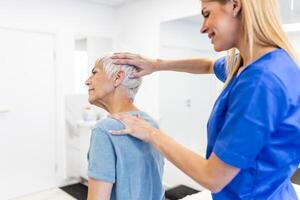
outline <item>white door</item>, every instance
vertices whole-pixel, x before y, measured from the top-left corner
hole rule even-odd
[[[177,141],[186,147],[204,156],[205,156],[207,141],[207,136],[206,126],[217,92],[217,82],[213,75],[199,75],[175,72],[163,72],[159,74],[159,104],[160,126],[166,132]],[[165,162],[164,180],[167,185],[171,187],[182,184],[200,190],[204,189],[168,161]],[[187,48],[175,48],[161,47],[160,52],[160,57],[170,59],[174,59],[182,57],[214,57],[215,55],[208,51],[199,51]]]
[[[10,198],[30,193],[53,186],[55,178],[55,81],[54,48],[54,36],[49,34],[38,33],[15,30],[5,29],[0,28],[0,133],[1,137],[0,142],[0,153],[2,160],[0,167],[0,200],[5,196]]]

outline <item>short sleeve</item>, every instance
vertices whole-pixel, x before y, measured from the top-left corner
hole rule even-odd
[[[92,134],[88,156],[88,176],[95,179],[106,181],[112,183],[114,183],[116,178],[115,165],[116,167],[116,157],[112,142],[107,134],[104,129],[98,127],[94,129],[93,128]]]
[[[226,67],[226,57],[222,57],[222,58],[217,59],[214,64],[214,72],[216,76],[220,81],[225,82],[227,78]]]
[[[263,148],[267,143],[269,137],[275,132],[288,109],[288,99],[286,93],[279,80],[272,76],[265,78],[264,74],[256,77],[251,74],[247,78],[241,79],[232,89],[228,101],[228,108],[225,119],[225,122],[216,140],[213,151],[221,160],[230,165],[240,168],[247,168],[252,165]]]

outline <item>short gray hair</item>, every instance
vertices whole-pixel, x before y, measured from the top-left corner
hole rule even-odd
[[[111,77],[111,76],[120,71],[122,71],[126,74],[125,75],[124,79],[121,84],[125,87],[128,93],[129,98],[133,100],[142,82],[142,78],[130,78],[130,75],[133,73],[137,72],[137,68],[131,65],[120,65],[114,64],[112,58],[111,59],[112,54],[106,54],[99,59],[100,63],[101,61],[103,66],[103,71],[107,74],[110,79]]]

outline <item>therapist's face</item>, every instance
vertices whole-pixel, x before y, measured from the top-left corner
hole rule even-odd
[[[102,61],[97,60],[95,66],[92,71],[90,76],[86,82],[87,87],[88,85],[89,102],[92,104],[100,106],[104,104],[108,101],[110,97],[113,93],[115,89],[114,84],[113,78],[109,78],[103,70],[103,65]]]
[[[237,46],[238,40],[240,39],[241,27],[240,21],[239,12],[236,8],[233,0],[227,0],[222,3],[220,1],[208,0],[202,0],[202,14],[204,18],[204,21],[201,28],[201,33],[207,33],[210,40],[214,47],[215,51],[222,51],[230,49]]]

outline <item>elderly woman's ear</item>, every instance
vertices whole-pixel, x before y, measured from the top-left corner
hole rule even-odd
[[[114,81],[113,79],[114,83],[114,86],[115,88],[122,84],[123,81],[125,77],[125,72],[123,71],[118,71],[113,77]]]

